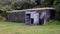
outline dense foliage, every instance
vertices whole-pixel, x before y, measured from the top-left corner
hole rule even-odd
[[[53,5],[56,9],[56,12],[55,19],[60,20],[60,0],[55,0]]]

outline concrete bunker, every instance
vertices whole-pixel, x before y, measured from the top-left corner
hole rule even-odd
[[[9,21],[20,22],[24,22],[24,23],[29,25],[33,24],[36,25],[41,24],[39,25],[46,24],[47,23],[51,16],[51,11],[50,10],[54,10],[54,8],[46,7],[44,8],[37,8],[29,9],[19,10],[7,11],[6,14],[6,20]],[[53,12],[54,12],[55,11],[53,11]]]

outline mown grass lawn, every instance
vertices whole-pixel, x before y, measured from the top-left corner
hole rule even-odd
[[[25,25],[21,23],[9,22],[4,21],[0,21],[0,34],[60,34],[60,25],[39,25],[31,26]]]

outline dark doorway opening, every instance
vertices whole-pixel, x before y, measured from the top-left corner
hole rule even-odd
[[[30,14],[26,14],[26,19],[25,17],[26,21],[26,24],[30,24],[31,22],[30,18]]]
[[[31,24],[33,24],[34,20],[35,19],[31,18]]]
[[[26,14],[26,19],[30,20],[30,14]]]

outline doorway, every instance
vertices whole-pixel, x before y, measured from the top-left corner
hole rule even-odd
[[[30,14],[26,14],[25,19],[26,24],[30,24],[31,20],[30,19]]]
[[[34,20],[35,19],[31,18],[31,24],[33,24]]]

